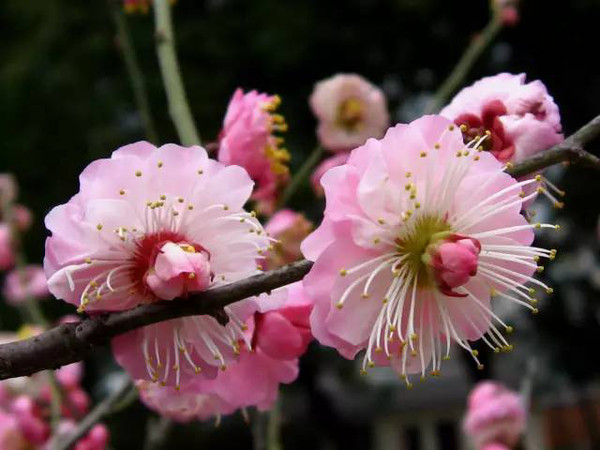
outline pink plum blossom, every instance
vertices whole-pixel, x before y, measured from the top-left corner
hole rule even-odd
[[[3,295],[8,302],[14,305],[18,305],[24,302],[29,298],[36,299],[45,299],[49,294],[46,278],[43,268],[37,265],[30,265],[21,269],[15,269],[8,274],[4,280]]]
[[[471,392],[468,399],[468,408],[463,425],[465,433],[470,437],[477,449],[484,450],[511,448],[516,445],[525,428],[526,418],[526,411],[520,396],[499,383],[490,381],[478,383]]]
[[[417,373],[425,377],[427,366],[435,376],[440,372],[441,361],[449,356],[452,341],[468,351],[479,366],[477,353],[469,342],[479,339],[496,351],[511,349],[498,327],[511,331],[492,311],[490,301],[491,294],[522,305],[537,313],[533,291],[524,284],[530,282],[550,292],[550,287],[532,277],[539,258],[554,258],[555,251],[531,246],[534,228],[557,228],[553,225],[528,223],[520,213],[522,203],[532,197],[521,195],[523,187],[538,183],[538,178],[518,182],[503,171],[503,166],[491,153],[480,150],[485,136],[465,144],[459,128],[442,116],[426,116],[407,125],[401,124],[391,128],[381,140],[371,139],[351,153],[347,164],[329,170],[322,179],[326,200],[323,223],[301,244],[305,258],[316,262],[303,282],[306,292],[314,301],[311,323],[312,334],[323,344],[336,348],[344,357],[353,358],[363,349],[362,370],[378,365],[391,365],[410,386],[409,374]]]
[[[293,262],[302,259],[302,254],[300,248],[301,241],[313,230],[313,224],[305,218],[303,214],[294,211],[290,209],[283,209],[274,214],[266,224],[265,229],[270,236],[277,240],[273,245],[273,250],[267,255],[265,263],[267,269],[271,270]]]
[[[310,98],[310,105],[318,121],[317,135],[322,146],[333,152],[348,151],[362,144],[370,137],[380,138],[389,126],[390,122],[385,96],[381,90],[359,75],[353,74],[338,74],[317,83]]]
[[[103,424],[97,424],[92,427],[90,431],[73,446],[73,450],[104,450],[107,448],[109,440],[109,432],[107,427]],[[58,435],[61,436],[67,435],[75,431],[77,424],[72,420],[66,419],[61,421],[58,427]],[[52,446],[43,449],[47,450],[51,450]]]
[[[47,239],[44,266],[49,279],[48,284],[52,294],[92,314],[107,311],[121,311],[143,304],[180,297],[245,278],[258,272],[257,262],[270,246],[270,240],[254,216],[242,209],[252,191],[253,183],[245,170],[238,166],[226,166],[209,158],[203,148],[167,145],[157,148],[145,141],[119,148],[109,159],[101,159],[89,164],[80,177],[80,191],[67,203],[54,208],[46,218],[46,225],[53,235]],[[227,326],[222,326],[211,316],[196,316],[167,321],[139,329],[116,338],[112,344],[116,358],[134,378],[153,380],[176,387],[197,373],[213,377],[239,354],[239,340],[250,346],[243,332],[243,323],[256,309],[255,299],[248,299],[224,308],[230,319]]]
[[[295,283],[288,288],[289,295],[283,296],[283,301],[276,301],[263,307],[248,322],[248,332],[252,336],[253,350],[249,351],[242,346],[239,360],[231,365],[227,371],[219,373],[215,379],[196,378],[182,387],[178,393],[165,389],[159,385],[143,381],[136,382],[142,400],[148,407],[174,420],[185,422],[192,420],[205,420],[211,417],[231,414],[237,409],[255,406],[261,410],[270,409],[276,399],[280,384],[293,382],[298,374],[298,359],[305,351],[312,337],[309,326],[309,316],[312,306],[311,301],[304,293],[300,283]]]
[[[4,222],[0,222],[0,270],[6,270],[10,268],[14,263],[15,259],[13,247],[12,242],[12,235],[10,226]]]
[[[281,147],[283,139],[275,135],[276,132],[283,132],[287,130],[287,126],[282,115],[273,113],[281,101],[279,97],[251,91],[245,94],[241,89],[237,89],[234,94],[228,106],[219,140],[218,160],[225,165],[238,165],[244,167],[256,184],[256,188],[251,198],[257,202],[258,209],[266,214],[270,214],[274,211],[275,203],[283,185],[287,183],[289,176],[289,170],[287,166],[290,156],[287,150]]]
[[[348,160],[349,154],[348,152],[340,152],[322,161],[317,167],[313,173],[311,177],[311,183],[316,194],[320,197],[324,196],[324,192],[320,182],[322,177],[329,169],[345,164]]]
[[[440,113],[461,127],[465,143],[490,131],[490,137],[481,143],[484,149],[491,152],[499,161],[517,163],[534,154],[552,147],[563,140],[560,116],[558,107],[542,82],[538,80],[525,83],[526,74],[501,73],[497,75],[484,78],[461,90]]]
[[[454,98],[439,114],[450,119],[461,128],[465,143],[487,133],[489,137],[481,143],[483,149],[490,152],[502,163],[519,163],[538,152],[546,150],[564,140],[558,107],[542,82],[537,80],[525,84],[526,74],[516,74],[502,73],[491,77],[486,77],[463,89]],[[537,190],[551,200],[556,208],[562,208],[564,204],[555,197],[564,196],[564,192],[545,179]],[[530,187],[526,192],[532,192]],[[530,202],[523,205],[528,207]]]

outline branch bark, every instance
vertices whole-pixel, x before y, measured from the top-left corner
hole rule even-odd
[[[0,345],[0,379],[29,375],[45,369],[52,369],[81,360],[95,348],[106,344],[115,336],[147,325],[175,318],[194,315],[211,315],[218,319],[223,319],[223,307],[240,300],[273,290],[302,279],[313,264],[309,261],[301,261],[288,266],[220,287],[196,294],[185,299],[158,302],[150,305],[140,306],[131,310],[91,317],[83,320],[79,323],[71,323],[63,324],[32,338]]]
[[[211,315],[219,320],[224,320],[223,307],[243,299],[261,294],[300,280],[306,275],[312,266],[312,262],[304,260],[282,268],[191,296],[185,299],[158,302],[126,311],[100,315],[85,319],[77,324],[63,324],[30,339],[0,345],[0,380],[14,377],[30,375],[41,370],[52,369],[81,360],[94,348],[106,344],[117,335],[151,324],[184,316],[199,315]],[[513,176],[523,176],[540,170],[551,165],[566,161],[600,170],[600,159],[584,150],[583,146],[600,136],[600,115],[569,137],[564,142],[521,163],[512,167],[509,171]]]
[[[600,114],[570,136],[561,143],[548,150],[539,153],[531,157],[519,164],[512,167],[506,171],[515,177],[519,177],[536,172],[547,167],[563,162],[567,162],[581,166],[600,170],[600,158],[584,150],[584,146],[595,139],[600,136]]]

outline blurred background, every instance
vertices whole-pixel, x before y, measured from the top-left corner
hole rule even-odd
[[[455,353],[439,378],[418,384],[410,392],[387,370],[360,378],[357,365],[314,343],[301,361],[300,379],[283,389],[282,437],[284,449],[461,449],[466,445],[459,431],[467,392],[478,378],[495,377],[520,390],[524,376],[529,380],[534,409],[526,441],[530,449],[600,449],[600,352],[596,345],[600,338],[600,268],[598,226],[599,175],[580,168],[555,167],[550,173],[551,179],[567,192],[565,209],[558,211],[541,201],[537,214],[562,225],[561,234],[541,235],[544,246],[559,248],[558,257],[543,274],[556,289],[551,298],[541,298],[540,314],[533,318],[522,309],[501,311],[515,327],[513,352],[486,358],[486,368],[481,373]],[[281,95],[281,110],[291,128],[286,137],[294,171],[315,146],[315,121],[306,102],[315,82],[339,72],[357,72],[385,90],[393,122],[407,122],[422,114],[422,108],[489,17],[489,4],[483,0],[302,0],[179,0],[173,9],[179,56],[187,93],[204,143],[216,140],[227,104],[236,86]],[[107,0],[3,0],[0,4],[0,172],[14,172],[20,184],[19,201],[34,210],[35,222],[23,241],[29,261],[42,261],[45,236],[43,217],[55,205],[66,202],[78,189],[77,176],[91,160],[107,156],[117,147],[146,137],[117,43],[114,18]],[[600,9],[599,0],[573,0],[566,2],[522,0],[518,25],[504,30],[468,76],[467,83],[500,72],[527,73],[528,79],[542,79],[561,110],[566,136],[600,112],[600,75],[594,65]],[[146,82],[159,143],[178,141],[167,108],[155,52],[152,14],[125,16]],[[164,448],[250,449],[251,429],[240,414],[225,418],[218,428],[212,423],[178,425],[170,430]],[[137,403],[108,419],[114,449],[142,448],[147,424],[154,415]],[[96,401],[105,396],[118,369],[107,349],[86,362],[85,384]],[[318,222],[321,208],[307,185],[291,205]],[[15,331],[20,319],[11,307],[0,303],[0,327]],[[42,305],[51,318],[74,311],[56,300]],[[600,155],[599,145],[588,149]]]

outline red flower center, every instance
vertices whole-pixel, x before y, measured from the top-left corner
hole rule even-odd
[[[455,119],[455,124],[461,127],[464,142],[467,143],[484,135],[488,130],[490,133],[489,137],[482,142],[481,145],[485,151],[489,151],[500,161],[504,163],[510,161],[514,155],[515,149],[511,140],[505,133],[500,117],[506,114],[507,110],[504,104],[498,100],[494,100],[485,105],[482,110],[481,117],[470,113],[462,114]]]

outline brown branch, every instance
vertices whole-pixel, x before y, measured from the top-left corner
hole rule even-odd
[[[584,150],[584,146],[595,139],[600,136],[600,116],[597,116],[566,139],[561,143],[548,150],[539,153],[508,169],[508,173],[516,177],[520,177],[562,162],[567,162],[581,166],[600,170],[600,158]]]
[[[194,295],[187,298],[170,301],[164,301],[142,306],[126,311],[100,315],[84,319],[79,323],[71,323],[63,324],[32,338],[0,345],[0,379],[29,375],[42,370],[55,368],[81,360],[94,348],[106,344],[117,335],[151,324],[180,317],[196,315],[211,315],[223,322],[223,307],[240,300],[273,290],[302,279],[313,264],[309,261],[301,261],[288,266]]]

